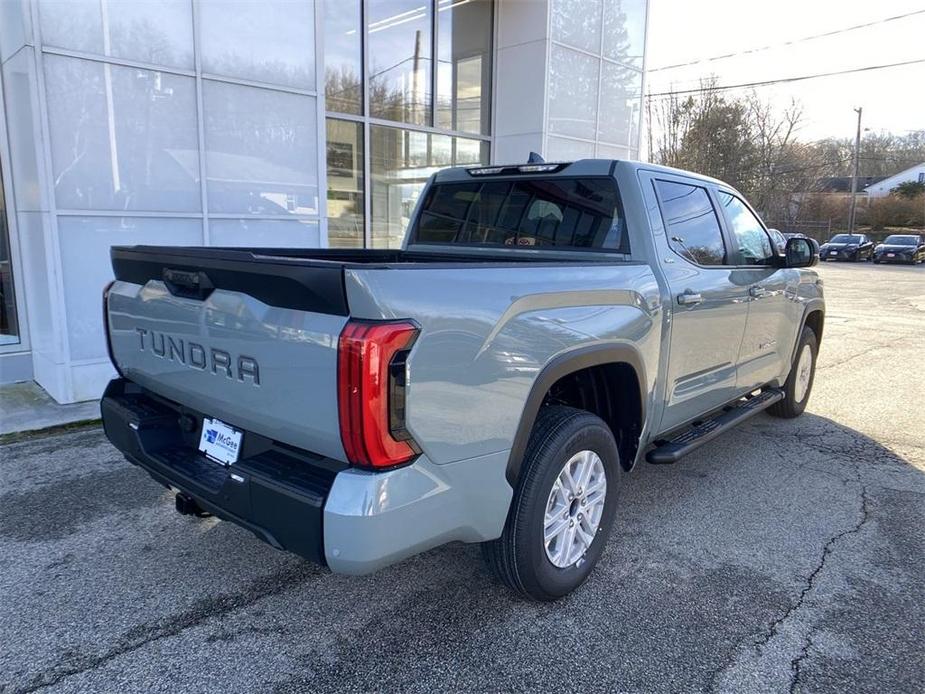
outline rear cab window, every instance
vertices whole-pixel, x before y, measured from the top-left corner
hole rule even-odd
[[[416,244],[493,247],[515,247],[544,250],[592,250],[629,253],[629,241],[616,182],[610,177],[538,178],[436,183],[428,188],[410,242]]]

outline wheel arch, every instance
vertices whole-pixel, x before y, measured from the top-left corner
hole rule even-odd
[[[540,410],[555,386],[581,374],[604,373],[601,369],[616,369],[627,378],[632,377],[632,382],[619,381],[615,387],[626,387],[631,384],[631,407],[620,411],[622,418],[631,420],[636,428],[635,439],[620,446],[619,431],[613,432],[620,448],[622,466],[627,470],[632,467],[639,444],[638,437],[644,429],[647,411],[647,385],[643,358],[636,348],[628,344],[619,343],[581,347],[561,354],[551,360],[540,372],[533,384],[526,400],[509,456],[506,473],[508,480],[514,488],[519,478],[524,455],[530,435]],[[608,425],[615,428],[609,420]]]
[[[813,329],[816,336],[817,344],[817,349],[821,344],[823,333],[825,317],[825,305],[822,299],[818,298],[810,301],[804,310],[803,315],[792,350],[790,362],[792,364],[795,359],[800,340],[804,327],[808,326]]]

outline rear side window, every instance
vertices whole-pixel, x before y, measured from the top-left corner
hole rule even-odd
[[[624,219],[621,211],[616,184],[612,179],[601,178],[551,179],[533,178],[526,180],[435,184],[429,188],[413,238],[415,243],[493,246],[510,246],[557,249],[598,249],[625,253],[629,251]]]
[[[717,215],[706,189],[701,186],[658,180],[655,183],[670,246],[676,253],[700,265],[723,265],[726,259],[726,251],[721,229]]]

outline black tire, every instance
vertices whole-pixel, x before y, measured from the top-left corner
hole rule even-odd
[[[612,527],[623,472],[613,434],[603,420],[587,411],[561,406],[548,406],[541,409],[531,433],[504,530],[499,539],[482,544],[483,555],[494,574],[511,589],[531,600],[550,601],[563,597],[578,587],[586,580],[602,554]],[[568,460],[582,450],[591,450],[599,456],[603,465],[607,485],[603,511],[597,532],[581,559],[567,567],[559,568],[549,560],[543,536],[546,507],[554,483]]]
[[[791,369],[784,387],[784,398],[768,408],[767,412],[774,416],[784,418],[795,418],[804,412],[812,391],[818,352],[818,343],[815,333],[809,326],[805,326],[802,331]],[[809,381],[801,400],[796,400],[796,394],[798,374],[798,363],[805,347],[809,347],[812,359]]]

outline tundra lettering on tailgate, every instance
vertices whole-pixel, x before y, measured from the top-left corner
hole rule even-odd
[[[259,366],[254,358],[244,355],[233,355],[224,350],[205,346],[187,339],[152,330],[136,327],[135,329],[139,336],[139,347],[141,351],[150,351],[154,356],[178,363],[200,371],[210,370],[215,375],[223,374],[228,378],[245,382],[247,376],[253,385],[260,385]]]

